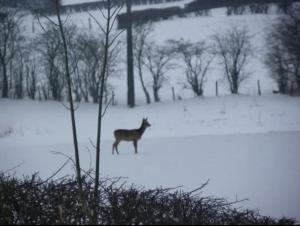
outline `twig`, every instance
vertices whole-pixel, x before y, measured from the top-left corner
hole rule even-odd
[[[92,169],[92,160],[91,149],[90,151],[89,147],[86,147],[87,150],[89,155],[89,169]]]
[[[96,148],[96,146],[93,142],[91,138],[89,138],[90,143],[95,150]]]
[[[23,162],[22,162],[16,166],[13,167],[13,168],[11,168],[3,172],[3,174],[9,173],[8,172],[12,171],[18,168],[26,162],[23,161]],[[1,173],[2,173],[2,172]]]
[[[62,24],[64,26],[69,18],[70,14],[67,14],[67,16],[65,20]]]
[[[104,14],[102,9],[100,8],[102,7],[98,7],[99,10],[103,17],[103,19],[104,17],[106,21],[108,19],[106,15]]]
[[[183,187],[182,184],[181,186],[173,187],[169,188],[161,189],[162,192],[168,192],[172,190],[176,190]]]
[[[61,152],[55,151],[51,151],[52,154],[60,155],[72,161],[75,166],[76,164],[72,157],[69,156]]]
[[[67,161],[53,174],[44,181],[36,185],[39,186],[43,184],[46,183],[54,177],[66,166],[70,159],[67,159]]]
[[[73,165],[76,166],[76,164],[72,157],[69,156],[61,152],[55,151],[51,151],[52,154],[60,155],[66,158],[71,161],[72,161]],[[87,173],[87,171],[80,167],[80,170],[84,172],[86,175]]]
[[[66,109],[70,111],[72,109],[66,105],[62,102],[60,102]],[[82,102],[78,102],[78,104],[74,109],[74,111],[77,111],[81,103]]]
[[[104,28],[103,27],[93,15],[89,12],[87,12],[98,25],[103,33],[105,34],[106,33]]]
[[[38,22],[44,32],[46,32],[46,30],[44,26],[42,24],[40,20],[40,17],[37,15],[36,15]]]
[[[113,99],[113,97],[111,97],[109,101],[106,105],[104,110],[101,115],[101,117],[105,117],[104,116],[107,110]]]
[[[209,178],[207,181],[198,188],[196,188],[196,189],[189,192],[188,193],[190,196],[191,194],[203,189],[203,188],[207,186],[210,180]]]
[[[114,37],[113,38],[111,41],[108,45],[110,48],[114,42],[125,30],[121,30],[118,34],[114,35],[116,36]]]

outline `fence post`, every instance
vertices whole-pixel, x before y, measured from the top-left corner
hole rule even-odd
[[[89,24],[89,30],[93,29],[92,28],[91,19],[90,16],[88,20]]]
[[[32,20],[32,33],[35,33],[35,27],[34,20]]]
[[[176,88],[172,87],[172,97],[174,102],[176,100],[175,93],[175,89]]]
[[[215,84],[216,96],[220,95],[218,93],[218,82],[217,80]]]
[[[257,80],[258,91],[258,95],[261,96],[261,89],[260,84],[260,80]]]
[[[290,95],[292,96],[294,93],[294,81],[292,81],[291,84]]]
[[[115,94],[113,90],[112,93],[112,104],[113,106],[116,105],[115,100]]]

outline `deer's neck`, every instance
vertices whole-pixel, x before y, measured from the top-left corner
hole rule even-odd
[[[145,132],[146,128],[144,125],[140,125],[142,126],[139,128],[139,131],[141,135]]]

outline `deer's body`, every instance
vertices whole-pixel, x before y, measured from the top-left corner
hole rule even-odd
[[[141,126],[137,129],[128,130],[124,129],[119,129],[114,131],[115,141],[113,144],[112,149],[112,154],[114,154],[114,150],[116,150],[117,154],[119,154],[118,149],[118,144],[122,141],[132,141],[135,149],[135,154],[137,154],[138,153],[137,148],[137,144],[138,140],[140,140],[147,127],[149,127],[151,126],[147,120],[148,119],[143,119]]]

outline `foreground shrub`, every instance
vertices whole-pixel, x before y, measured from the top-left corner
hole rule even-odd
[[[217,224],[294,224],[296,220],[284,218],[278,220],[271,217],[261,216],[257,211],[234,209],[234,203],[230,203],[225,200],[211,197],[201,197],[200,192],[204,186],[197,190],[189,193],[180,191],[177,189],[167,189],[157,188],[152,190],[148,190],[134,186],[126,186],[126,183],[121,184],[121,179],[106,179],[101,182],[101,187],[99,191],[99,199],[100,207],[97,217],[99,224],[122,224],[126,225],[133,224],[176,224],[185,225],[206,224],[210,225]],[[68,177],[44,182],[36,175],[27,178],[19,179],[2,174],[0,174],[0,225],[15,224],[82,224],[91,222],[89,217],[92,213],[93,195],[93,183],[92,179],[84,178],[84,194],[87,207],[83,213],[77,193],[78,189],[75,179]]]

